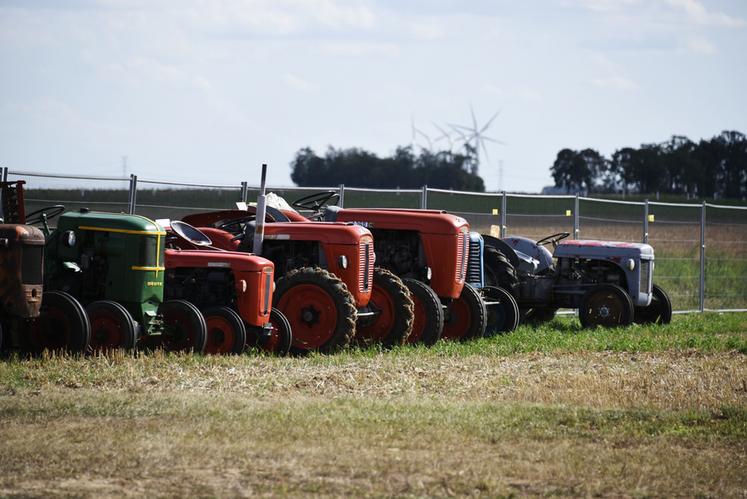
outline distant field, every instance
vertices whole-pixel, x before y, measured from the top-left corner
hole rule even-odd
[[[178,495],[241,496],[256,494],[448,496],[471,495],[741,496],[747,492],[747,314],[678,315],[669,327],[630,327],[613,331],[581,330],[576,319],[557,319],[541,329],[520,328],[513,334],[465,344],[439,344],[433,349],[402,347],[390,352],[354,350],[337,355],[282,359],[258,356],[214,357],[115,354],[93,358],[49,357],[33,360],[7,359],[0,362],[0,496],[47,496]]]

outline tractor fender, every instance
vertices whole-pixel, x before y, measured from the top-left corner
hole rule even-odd
[[[521,262],[518,256],[512,247],[502,240],[493,236],[485,234],[481,234],[483,238],[486,245],[491,246],[495,248],[500,251],[507,257],[514,268],[518,268]]]

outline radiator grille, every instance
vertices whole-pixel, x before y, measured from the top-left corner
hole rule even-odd
[[[362,292],[367,292],[371,289],[371,285],[373,278],[373,268],[375,259],[374,252],[373,241],[369,240],[365,240],[360,243],[359,254],[360,259],[359,272],[359,290]]]
[[[468,241],[468,235],[465,230],[457,236],[457,252],[456,259],[455,280],[460,283],[463,283],[465,279],[467,263],[467,257],[469,252]]]
[[[467,274],[466,278],[467,282],[477,287],[483,287],[482,254],[482,246],[480,238],[470,238],[468,259]]]
[[[641,260],[640,269],[640,274],[639,293],[649,293],[651,289],[651,283],[652,275],[651,268],[652,260]]]

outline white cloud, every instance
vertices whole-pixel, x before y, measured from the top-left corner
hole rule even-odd
[[[709,56],[715,54],[717,50],[715,46],[711,41],[704,37],[694,37],[689,39],[687,43],[688,48],[692,53],[700,55],[704,55]]]
[[[295,74],[291,73],[287,73],[284,77],[284,81],[286,85],[292,89],[302,92],[308,93],[316,90],[318,88],[313,83]]]
[[[325,43],[321,46],[323,51],[331,55],[349,57],[372,56],[397,56],[399,53],[399,48],[396,44],[385,43],[347,42],[343,43],[334,42],[336,43]]]
[[[638,87],[637,83],[631,79],[621,76],[608,76],[610,77],[596,78],[591,81],[594,85],[599,87],[622,91],[629,91],[637,89]]]
[[[721,12],[709,12],[703,4],[698,0],[665,0],[669,5],[683,10],[689,19],[699,24],[712,26],[725,27],[742,27],[747,25],[744,19],[727,15]]]

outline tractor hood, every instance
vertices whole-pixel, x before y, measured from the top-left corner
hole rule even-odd
[[[654,251],[651,245],[640,243],[614,242],[607,241],[588,240],[569,240],[560,242],[554,252],[554,257],[565,258],[594,258],[612,260],[625,258],[629,258],[650,260],[654,259]]]
[[[97,212],[85,210],[67,212],[61,215],[58,225],[58,230],[78,229],[95,231],[116,232],[145,235],[165,235],[164,230],[155,222],[145,217],[118,213]]]
[[[328,207],[325,212],[325,220],[341,222],[351,222],[372,229],[401,230],[409,230],[427,234],[452,235],[461,233],[465,226],[469,231],[469,224],[465,219],[448,213],[444,211],[430,210],[382,209],[341,209],[337,207]]]

